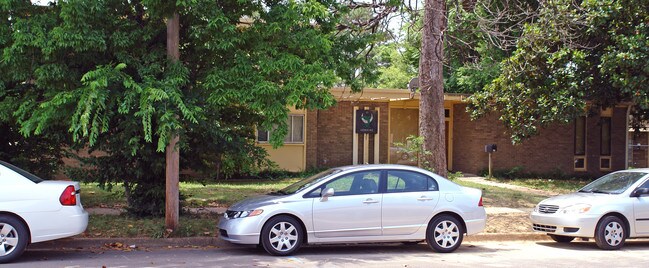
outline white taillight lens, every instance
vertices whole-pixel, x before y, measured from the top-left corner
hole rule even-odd
[[[74,206],[77,204],[76,193],[75,187],[72,185],[68,185],[65,189],[59,198],[61,205],[68,206]]]

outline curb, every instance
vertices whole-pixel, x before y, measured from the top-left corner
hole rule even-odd
[[[464,241],[471,242],[496,241],[547,241],[551,240],[547,234],[543,233],[526,232],[524,233],[481,233],[473,235],[468,235],[464,237]]]
[[[86,250],[133,250],[147,248],[201,248],[205,247],[216,248],[230,248],[239,246],[214,237],[196,237],[174,238],[76,238],[74,237],[32,244],[28,246],[28,250],[48,250],[63,249]],[[464,237],[464,242],[523,241],[546,241],[550,240],[546,234],[540,233],[482,233]]]
[[[213,247],[217,248],[230,246],[231,244],[216,237],[196,237],[174,238],[79,238],[74,237],[32,244],[28,245],[28,249],[37,250],[42,250],[68,248],[80,250],[87,249],[113,249],[117,250],[149,248],[172,248],[195,247]]]

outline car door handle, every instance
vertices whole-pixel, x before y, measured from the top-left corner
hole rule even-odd
[[[422,197],[416,199],[419,201],[429,201],[434,199],[429,197],[424,196],[420,196]]]
[[[374,200],[370,198],[369,198],[364,201],[362,202],[365,204],[377,203],[379,202],[378,200]]]

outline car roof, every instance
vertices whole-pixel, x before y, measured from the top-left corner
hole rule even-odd
[[[417,171],[426,171],[422,169],[417,167],[404,165],[392,164],[363,164],[361,165],[351,165],[332,168],[334,169],[338,169],[342,171],[364,170],[371,169],[405,169]]]
[[[649,173],[649,168],[636,168],[634,169],[620,170],[616,172],[636,172]]]

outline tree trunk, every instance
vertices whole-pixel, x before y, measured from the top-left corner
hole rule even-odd
[[[423,149],[431,153],[423,156],[424,160],[423,164],[425,168],[430,168],[439,175],[447,177],[445,130],[444,97],[443,82],[443,34],[446,27],[446,9],[444,0],[425,0],[425,9],[423,25],[421,55],[419,65],[419,80],[421,93],[419,119],[419,127],[420,135],[424,138]]]
[[[167,230],[175,231],[179,226],[179,152],[177,146],[180,137],[176,134],[172,134],[169,143],[166,148],[166,189],[165,212],[165,226]],[[170,60],[176,63],[179,59],[179,17],[178,13],[174,13],[167,21],[167,53]]]

